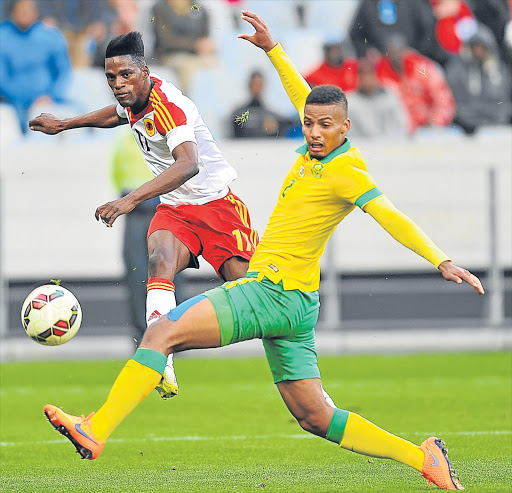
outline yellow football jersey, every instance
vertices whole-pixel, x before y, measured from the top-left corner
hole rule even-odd
[[[306,144],[297,149],[299,156],[286,178],[280,191],[277,204],[271,216],[263,236],[250,262],[249,271],[259,272],[261,277],[265,276],[275,283],[282,281],[284,290],[299,289],[309,292],[319,289],[320,273],[319,261],[328,239],[338,224],[357,206],[361,207],[382,194],[367,169],[363,158],[359,150],[351,145],[348,137],[343,144],[321,160],[311,159]]]
[[[288,175],[281,189],[277,204],[272,214],[264,234],[249,264],[249,271],[259,272],[259,278],[266,276],[276,284],[282,281],[285,290],[298,289],[310,292],[318,289],[320,277],[319,261],[328,239],[338,224],[357,206],[363,209],[368,203],[368,209],[379,224],[398,241],[426,259],[437,267],[443,262],[452,260],[433,243],[431,239],[409,218],[399,211],[383,195],[368,172],[363,158],[359,150],[351,145],[348,137],[343,144],[321,160],[310,159],[306,143],[297,150],[300,155]],[[267,54],[275,68],[290,99],[303,121],[305,101],[311,89],[278,42]]]

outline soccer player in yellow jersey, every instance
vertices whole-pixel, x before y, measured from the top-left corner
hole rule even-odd
[[[477,293],[484,294],[481,283],[474,275],[456,265],[406,216],[396,209],[380,190],[368,172],[360,152],[351,145],[346,135],[350,128],[344,92],[333,86],[319,86],[311,91],[279,45],[274,42],[266,25],[258,16],[244,11],[242,17],[255,28],[256,34],[239,36],[265,50],[278,71],[289,95],[301,114],[306,143],[298,150],[299,154],[279,193],[278,202],[261,241],[252,257],[246,277],[230,282],[184,302],[148,328],[139,348],[118,376],[104,405],[86,418],[73,416],[52,405],[45,406],[45,412],[51,424],[73,443],[83,458],[94,459],[101,453],[108,437],[123,420],[158,383],[164,371],[168,354],[195,348],[217,347],[255,338],[262,339],[268,361],[277,387],[288,408],[303,429],[338,444],[345,449],[369,456],[396,460],[417,469],[429,481],[444,489],[463,489],[448,459],[444,443],[436,437],[429,437],[419,446],[382,429],[355,413],[330,406],[323,396],[315,348],[314,328],[318,314],[319,261],[327,240],[339,222],[357,207],[370,214],[396,239],[431,262],[447,280],[471,285]]]

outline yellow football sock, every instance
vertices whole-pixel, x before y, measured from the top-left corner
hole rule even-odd
[[[91,417],[91,428],[96,440],[105,441],[115,429],[155,387],[162,377],[167,359],[166,355],[147,349],[138,349],[133,358],[129,360],[117,378],[104,405]]]
[[[350,411],[346,424],[343,437],[340,444],[342,448],[373,457],[392,459],[408,465],[420,471],[422,470],[424,459],[424,452],[416,445],[406,440],[392,434],[378,427],[364,418]]]

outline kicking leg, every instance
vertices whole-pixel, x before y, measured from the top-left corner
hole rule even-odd
[[[146,310],[146,318],[148,327],[162,316],[167,314],[170,310],[176,307],[175,288],[173,282],[175,275],[189,265],[191,254],[187,247],[168,230],[157,230],[151,234],[148,240],[149,264],[149,277],[147,285]],[[173,357],[170,353],[162,380],[156,388],[163,399],[175,396],[179,392],[173,366]]]
[[[121,371],[113,385],[106,401],[97,413],[93,413],[86,418],[73,416],[52,405],[46,405],[44,411],[52,426],[69,439],[75,446],[83,458],[94,459],[100,454],[109,436],[116,428],[155,387],[164,373],[168,354],[194,348],[219,347],[221,339],[219,325],[216,313],[211,302],[205,296],[201,295],[188,300],[173,311],[175,320],[171,320],[166,316],[161,318],[147,329],[139,348]]]
[[[99,440],[106,440],[116,427],[157,384],[160,376],[165,372],[166,355],[194,348],[218,347],[220,343],[220,330],[216,314],[212,304],[205,296],[201,295],[188,300],[170,313],[179,312],[173,321],[166,316],[161,318],[147,329],[140,346],[132,360],[130,360],[116,381],[105,404],[91,419],[93,431]],[[134,360],[139,363],[142,368],[137,365],[134,371],[130,362]],[[124,373],[130,374],[124,379]]]

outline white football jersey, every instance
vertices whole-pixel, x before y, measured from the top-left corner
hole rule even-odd
[[[229,191],[228,186],[237,176],[235,169],[229,165],[222,155],[211,133],[202,118],[195,104],[171,83],[161,79],[158,75],[151,73],[150,77],[154,84],[150,94],[148,106],[135,116],[129,108],[124,108],[118,104],[116,109],[119,116],[128,119],[133,133],[151,172],[156,177],[175,163],[172,152],[177,146],[185,142],[197,143],[198,151],[199,173],[187,181],[177,189],[160,196],[161,202],[171,205],[193,204],[200,205],[224,197]]]

